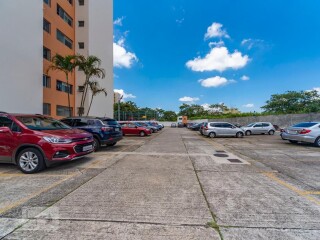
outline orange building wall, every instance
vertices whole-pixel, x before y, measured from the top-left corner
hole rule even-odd
[[[63,56],[68,55],[75,55],[75,28],[76,24],[75,19],[75,0],[73,0],[73,6],[66,0],[51,0],[51,6],[46,5],[48,4],[43,3],[44,18],[51,23],[51,30],[50,34],[43,30],[43,43],[45,47],[51,50],[51,57],[58,53]],[[56,81],[58,80],[66,82],[66,78],[64,73],[56,71],[51,71],[47,74],[47,70],[51,63],[51,62],[43,58],[43,73],[47,75],[51,77],[51,88],[43,88],[43,103],[51,103],[51,116],[55,118],[62,118],[62,116],[56,116],[56,106],[59,105],[63,106],[68,107],[68,94],[64,92],[58,91],[56,89]],[[75,78],[75,73],[69,75],[69,82],[73,87],[73,92],[70,96],[70,104],[73,109],[72,115],[74,115],[76,111],[75,106],[75,93],[76,89]],[[73,41],[73,49],[71,49],[66,46],[57,39],[56,33],[56,29],[58,29]],[[59,4],[68,14],[73,20],[73,27],[69,26],[57,13],[57,4]]]

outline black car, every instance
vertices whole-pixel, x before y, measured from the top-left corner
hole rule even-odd
[[[123,138],[121,127],[116,120],[110,118],[88,117],[71,117],[60,120],[64,123],[74,128],[84,130],[92,134],[94,138],[94,148],[96,152],[103,145],[109,146],[113,146],[119,141]]]

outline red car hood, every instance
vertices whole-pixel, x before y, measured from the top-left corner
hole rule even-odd
[[[52,135],[61,137],[66,138],[72,138],[70,139],[79,138],[84,138],[93,136],[89,133],[82,130],[76,129],[63,129],[59,130],[44,130],[40,132],[45,133]]]

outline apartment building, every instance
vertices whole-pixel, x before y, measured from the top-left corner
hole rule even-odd
[[[2,52],[0,56],[0,111],[30,113],[42,113],[57,118],[61,118],[69,115],[68,100],[68,92],[69,92],[72,115],[77,115],[77,109],[80,105],[84,76],[82,72],[76,71],[68,76],[68,83],[64,73],[57,71],[46,71],[51,63],[51,59],[55,54],[66,55],[82,54],[86,56],[94,55],[102,59],[102,67],[106,72],[106,78],[99,80],[100,86],[105,88],[109,94],[106,98],[104,95],[96,96],[91,107],[90,115],[105,116],[113,116],[113,51],[112,47],[113,39],[113,0],[1,0],[0,5],[0,28],[4,37],[0,39],[0,45]],[[85,106],[85,114],[87,111],[91,92],[89,93]]]

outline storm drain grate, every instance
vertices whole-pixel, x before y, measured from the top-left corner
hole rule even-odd
[[[228,159],[229,162],[234,163],[241,163],[243,162],[238,159]]]
[[[228,157],[228,155],[226,154],[221,154],[217,153],[219,154],[214,154],[214,156],[219,157]]]

